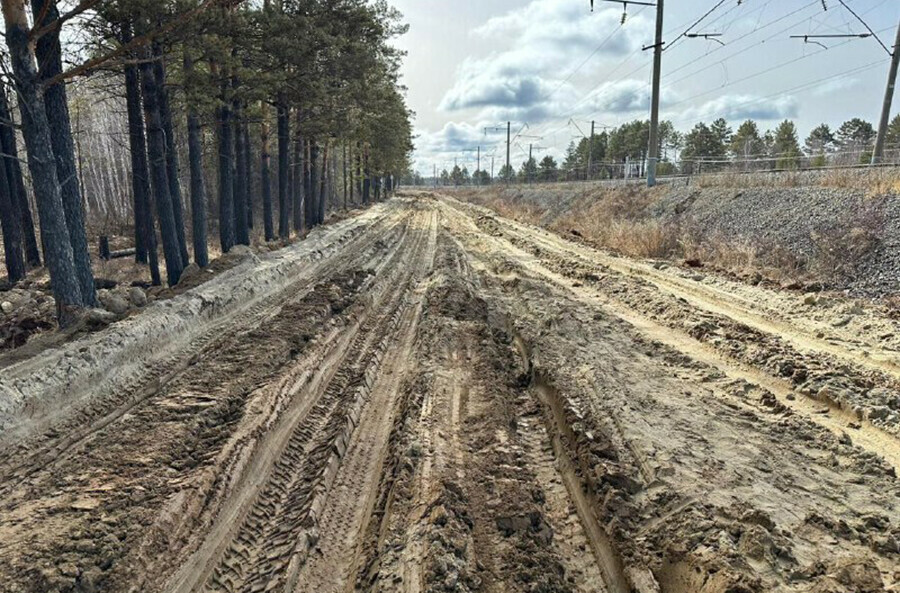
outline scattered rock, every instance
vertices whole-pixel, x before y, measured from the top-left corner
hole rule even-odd
[[[117,315],[104,309],[95,308],[88,310],[85,317],[85,321],[89,329],[95,330],[104,328],[118,319]]]
[[[12,313],[13,309],[14,311],[14,306],[11,302],[7,301],[3,301],[5,302],[0,303],[0,309],[3,313],[8,314]]]
[[[199,266],[195,263],[191,263],[183,270],[181,275],[179,279],[179,284],[185,282],[190,279],[195,277],[199,274],[201,270]]]
[[[839,317],[832,321],[831,325],[834,327],[843,327],[849,324],[852,318],[848,315],[844,315]]]
[[[818,295],[814,293],[810,292],[805,294],[803,298],[803,302],[805,305],[812,306],[816,305],[818,302]]]
[[[703,267],[702,261],[696,258],[693,258],[684,260],[684,265],[688,267],[695,268],[699,268]]]
[[[246,245],[235,245],[232,249],[228,251],[228,255],[239,256],[245,256],[252,255],[253,253],[250,247]]]
[[[117,294],[104,291],[100,292],[99,299],[104,308],[117,315],[124,315],[130,308],[129,303],[122,297]]]
[[[146,293],[141,288],[137,287],[131,287],[128,292],[129,299],[133,305],[140,308],[145,307],[148,303],[148,299]]]

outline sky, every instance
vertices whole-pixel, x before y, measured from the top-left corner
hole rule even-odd
[[[629,4],[623,21],[622,4],[598,0],[592,14],[589,0],[391,0],[403,14],[410,31],[395,43],[407,53],[401,72],[409,106],[416,114],[414,168],[425,176],[458,163],[474,171],[478,146],[482,147],[482,168],[489,169],[491,155],[495,156],[495,173],[505,161],[505,125],[511,120],[513,133],[512,161],[516,167],[526,159],[530,144],[538,160],[549,153],[559,160],[570,142],[590,133],[591,120],[598,129],[649,117],[652,52],[641,49],[654,42],[655,8]],[[791,39],[791,35],[865,34],[866,29],[839,0],[666,0],[664,18],[661,115],[684,132],[699,122],[725,117],[734,128],[747,118],[756,119],[764,130],[787,118],[795,121],[802,139],[820,122],[836,127],[852,116],[878,122],[891,58],[876,38]],[[894,44],[900,13],[899,0],[844,0],[890,49]],[[717,40],[685,37],[685,33],[718,33]],[[892,113],[900,113],[900,97],[896,97]],[[711,9],[709,15],[693,28],[689,28]]]

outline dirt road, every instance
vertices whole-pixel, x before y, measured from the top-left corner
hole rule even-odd
[[[0,591],[270,592],[423,591],[672,593],[900,591],[900,425],[900,358],[891,345],[892,320],[860,312],[851,323],[829,324],[784,296],[607,254],[444,197],[418,193],[380,204],[359,216],[316,231],[306,242],[241,266],[225,278],[126,324],[5,369],[0,385]]]

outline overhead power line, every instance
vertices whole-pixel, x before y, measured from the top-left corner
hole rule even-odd
[[[710,15],[724,4],[728,0],[719,0],[715,5],[686,29],[672,42],[668,46],[666,50],[670,49],[689,33],[693,29]]]
[[[838,0],[842,6],[850,12],[869,32],[878,42],[887,53],[889,56],[893,56],[893,52],[884,44],[878,36],[871,28],[866,21],[861,18],[853,9],[848,6],[844,0]]]

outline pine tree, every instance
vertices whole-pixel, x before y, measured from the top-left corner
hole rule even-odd
[[[821,124],[813,129],[805,141],[805,149],[808,156],[812,157],[811,162],[812,166],[824,166],[826,163],[826,155],[834,150],[835,142],[835,138],[830,128],[827,124]]]
[[[780,169],[794,169],[798,167],[801,154],[797,132],[794,123],[789,120],[785,120],[778,125],[775,131],[774,138],[773,155],[776,159],[776,167]]]
[[[558,166],[555,160],[552,156],[548,155],[541,160],[539,167],[539,176],[541,181],[548,182],[556,181],[558,176]]]
[[[2,0],[2,10],[6,27],[6,39],[20,103],[20,113],[33,189],[38,206],[40,226],[46,264],[49,270],[51,287],[63,322],[67,321],[66,310],[70,307],[79,307],[84,303],[76,268],[62,200],[61,186],[57,173],[50,125],[48,121],[39,75],[35,66],[36,60],[29,37],[29,25],[24,3],[17,0]]]
[[[730,140],[730,150],[735,159],[742,161],[752,161],[763,156],[765,149],[758,127],[755,121],[748,119],[741,124]]]
[[[67,96],[64,83],[57,82],[46,87],[44,91],[44,105],[50,132],[50,136],[66,221],[81,298],[81,305],[88,307],[96,305],[96,293],[87,242],[81,192],[79,188],[75,159],[75,150],[70,121]],[[47,32],[39,37],[35,49],[35,56],[40,67],[39,80],[45,85],[62,72],[62,53],[58,27],[53,26],[60,16],[55,0],[45,0],[45,2],[31,2],[37,29],[49,28]]]

